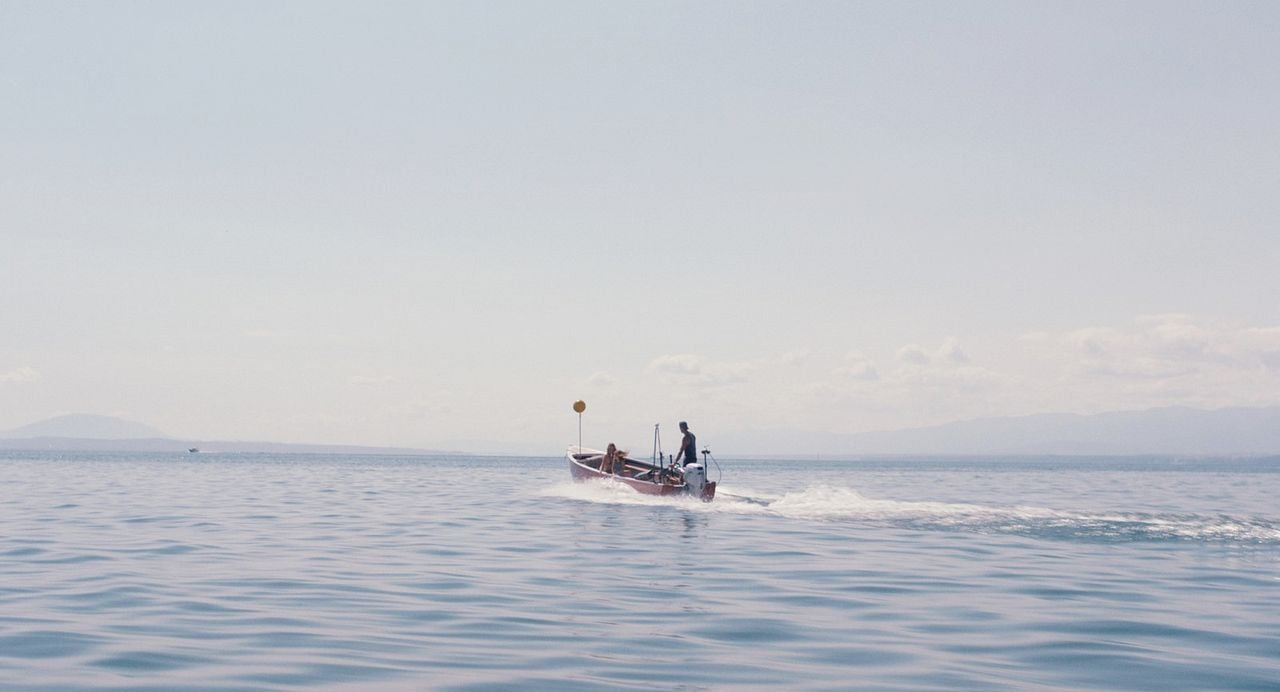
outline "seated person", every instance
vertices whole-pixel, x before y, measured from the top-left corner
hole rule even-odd
[[[625,475],[625,461],[626,451],[618,450],[614,443],[609,443],[600,467],[602,472],[618,475]]]
[[[600,471],[604,473],[613,473],[615,462],[618,456],[615,443],[609,443],[600,465]]]

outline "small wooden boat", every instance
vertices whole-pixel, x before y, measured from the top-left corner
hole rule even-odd
[[[614,473],[608,473],[601,470],[604,452],[572,445],[568,448],[567,457],[572,478],[578,482],[600,479],[610,479],[624,484],[644,494],[657,495],[689,495],[700,498],[703,502],[709,502],[714,498],[717,482],[707,480],[705,469],[701,463],[688,464],[682,468],[673,465],[666,467],[626,457],[622,458],[622,470]]]

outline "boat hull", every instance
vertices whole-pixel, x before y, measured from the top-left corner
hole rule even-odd
[[[613,474],[600,471],[592,462],[598,463],[601,452],[585,449],[578,451],[576,447],[571,447],[567,455],[570,473],[573,479],[578,482],[607,479],[624,484],[640,493],[659,496],[678,495],[693,495],[692,489],[681,480],[673,478],[664,478],[660,467],[630,459],[626,460],[626,465],[629,471],[638,472],[640,476],[646,474],[661,480],[650,480],[629,475]],[[715,481],[706,481],[699,498],[708,502],[714,498],[716,487]]]

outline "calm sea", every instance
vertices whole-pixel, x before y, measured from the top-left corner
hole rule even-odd
[[[645,497],[609,484],[571,484],[563,458],[363,457],[292,455],[109,455],[0,452],[0,688],[367,689],[1279,689],[1280,676],[1280,460],[1083,459],[915,460],[774,462],[722,459],[721,496],[713,503]]]

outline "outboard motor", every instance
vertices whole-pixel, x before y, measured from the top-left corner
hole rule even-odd
[[[683,466],[684,480],[687,488],[687,492],[695,497],[702,498],[706,484],[706,477],[705,470],[702,464],[696,463]]]

